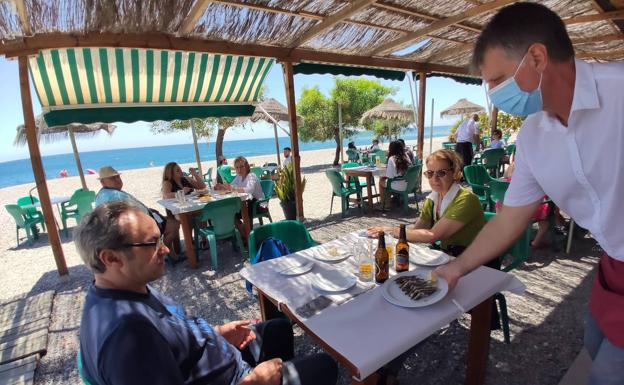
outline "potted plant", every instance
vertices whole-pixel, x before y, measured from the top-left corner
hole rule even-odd
[[[278,176],[275,187],[275,191],[278,197],[286,219],[292,220],[296,220],[296,207],[295,184],[294,169],[293,162],[290,162],[287,166],[278,171]],[[304,177],[301,184],[302,193],[304,191],[306,180]]]

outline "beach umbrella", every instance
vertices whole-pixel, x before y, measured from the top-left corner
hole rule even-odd
[[[277,131],[277,126],[288,135],[290,136],[289,132],[282,128],[279,124],[280,121],[289,121],[289,116],[288,109],[283,105],[273,98],[269,98],[256,105],[256,108],[252,116],[239,118],[239,122],[242,123],[248,120],[254,123],[263,120],[273,124],[278,165],[281,165],[279,143]],[[298,114],[297,119],[302,119]]]
[[[469,101],[464,98],[462,98],[454,104],[444,110],[440,113],[441,117],[449,116],[466,115],[485,111],[484,107]]]
[[[95,123],[89,124],[73,123],[68,125],[48,127],[42,115],[38,115],[35,119],[38,140],[42,139],[46,143],[52,143],[69,138],[71,142],[74,156],[80,177],[83,189],[87,190],[86,183],[77,147],[75,138],[93,137],[103,130],[111,136],[117,126],[106,123]],[[25,126],[22,124],[16,128],[17,132],[14,141],[14,145],[19,146],[23,146],[27,143]]]
[[[360,120],[361,123],[373,119],[396,120],[400,122],[407,123],[412,122],[414,118],[413,110],[396,102],[392,98],[387,98],[380,104],[365,112]]]

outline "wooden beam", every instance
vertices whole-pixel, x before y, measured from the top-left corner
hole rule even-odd
[[[575,16],[568,18],[562,20],[567,25],[582,23],[589,23],[598,21],[613,20],[619,20],[624,19],[624,10],[617,10],[613,11],[588,15]]]
[[[210,0],[197,0],[187,16],[183,21],[180,28],[178,34],[183,35],[187,35],[194,30],[200,17],[205,11],[212,1]]]
[[[572,38],[572,43],[575,44],[580,44],[598,42],[607,42],[611,41],[624,40],[624,34],[620,33],[621,34],[615,34],[599,36],[593,36],[585,38],[573,39]]]
[[[576,55],[577,58],[582,59],[589,59],[606,60],[620,58],[624,58],[624,50],[620,50],[616,51],[592,52],[581,52]]]
[[[300,37],[288,45],[289,48],[294,48],[298,47],[317,36],[328,30],[345,19],[357,13],[374,2],[376,0],[355,0],[343,9],[336,13],[325,18],[320,22],[309,29]]]
[[[21,55],[18,62],[21,97],[23,114],[30,157],[38,193],[50,243],[59,275],[65,276],[69,275],[58,231],[56,224],[44,173],[40,151],[38,146],[36,129],[29,83],[27,57]]]
[[[25,4],[23,0],[13,0],[17,11],[18,19],[19,17],[21,27],[24,33],[24,35],[28,36],[32,35],[32,33]]]
[[[302,186],[300,164],[300,156],[299,152],[298,133],[297,119],[295,97],[293,67],[292,62],[283,62],[284,81],[286,90],[286,96],[289,115],[289,122],[294,171],[295,181],[295,189],[297,216],[298,220],[303,221],[304,219],[304,213],[302,195],[303,191]]]
[[[54,33],[36,35],[0,44],[0,55],[4,54],[8,58],[26,55],[34,55],[43,49],[79,47],[120,47],[143,48],[177,50],[262,57],[272,57],[279,61],[288,61],[294,63],[302,61],[312,61],[317,62],[411,71],[438,72],[463,75],[471,75],[468,68],[417,62],[407,59],[359,56],[303,49],[289,49],[281,47],[270,46],[238,44],[225,41],[210,41],[199,38],[191,38],[177,37],[165,34],[128,34],[94,33],[82,35],[78,34]]]
[[[438,17],[419,12],[407,7],[395,4],[378,1],[372,6],[406,15],[412,16],[426,20],[437,21],[441,20]],[[481,28],[477,26],[474,26],[463,23],[458,23],[457,27],[473,32],[479,33],[481,32]]]
[[[396,40],[382,45],[375,49],[373,49],[371,54],[374,55],[384,52],[393,50],[397,48],[431,33],[479,15],[490,12],[508,4],[515,2],[517,0],[494,0],[494,1],[478,6],[469,9],[454,16],[438,20],[429,25],[429,26],[408,34],[407,35]]]
[[[417,155],[418,159],[423,159],[424,140],[425,118],[425,108],[426,102],[425,98],[426,94],[426,72],[420,72],[419,77],[419,87],[418,110],[418,121],[417,123],[418,127],[417,150]]]

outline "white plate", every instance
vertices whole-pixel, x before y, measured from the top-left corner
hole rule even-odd
[[[409,258],[410,262],[418,265],[429,266],[438,266],[446,263],[451,259],[448,255],[443,252],[438,250],[434,250],[429,248],[410,245],[410,254]]]
[[[397,306],[414,308],[428,306],[438,302],[444,298],[448,292],[448,283],[442,278],[438,277],[436,284],[438,290],[429,296],[418,300],[413,300],[406,295],[395,282],[398,277],[415,275],[420,277],[420,278],[428,280],[430,275],[430,269],[417,269],[401,273],[400,273],[392,277],[385,282],[382,287],[382,295],[387,301]]]
[[[321,261],[326,262],[336,262],[341,261],[349,257],[349,254],[345,251],[338,248],[334,246],[320,246],[311,249],[314,258]],[[331,255],[329,249],[336,249],[336,255]]]
[[[325,270],[322,274],[318,273],[312,277],[312,285],[315,289],[326,292],[339,292],[350,288],[357,283],[357,279],[354,275],[335,270]]]
[[[314,266],[314,261],[308,261],[303,263],[302,263],[291,266],[283,266],[279,273],[286,276],[294,276],[303,274],[309,272]]]

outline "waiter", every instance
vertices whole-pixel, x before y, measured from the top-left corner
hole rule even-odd
[[[477,114],[474,114],[471,118],[465,119],[457,129],[456,134],[456,144],[455,151],[459,154],[462,159],[464,166],[468,166],[472,164],[473,152],[473,143],[478,145],[480,140],[479,137],[479,129],[478,122],[479,118]]]
[[[501,211],[484,228],[469,248],[454,261],[437,269],[438,274],[446,279],[453,288],[459,278],[503,252],[524,230],[545,194],[581,226],[589,229],[604,251],[592,289],[586,322],[584,343],[593,361],[589,385],[624,384],[624,92],[624,63],[588,63],[574,58],[574,50],[564,24],[558,15],[542,5],[531,3],[516,3],[500,10],[481,33],[474,50],[473,63],[488,86],[488,94],[493,104],[501,110],[514,115],[528,116],[520,130],[517,140],[515,171]]]

